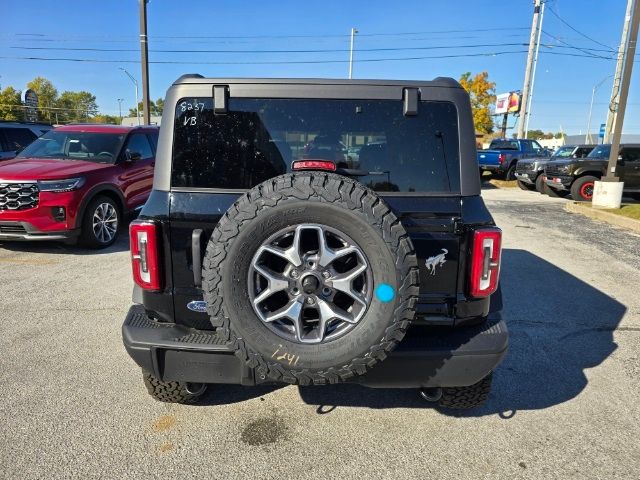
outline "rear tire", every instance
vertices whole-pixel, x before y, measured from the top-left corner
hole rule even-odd
[[[489,395],[491,388],[493,374],[491,373],[474,385],[463,387],[448,387],[442,388],[442,395],[437,403],[439,407],[447,409],[468,409],[476,407],[485,402]]]
[[[517,184],[520,189],[528,191],[531,191],[535,189],[535,186],[530,184],[525,183],[519,180],[517,180]]]
[[[516,170],[516,164],[514,161],[509,167],[505,174],[505,175],[504,179],[507,181],[511,181],[516,180],[515,174]]]
[[[206,384],[192,384],[184,382],[172,381],[163,381],[148,373],[143,372],[143,380],[148,392],[155,400],[166,403],[194,404],[203,395],[207,388]]]
[[[599,180],[598,178],[593,176],[588,175],[579,178],[574,181],[571,187],[571,195],[574,201],[588,202],[592,201],[593,194],[594,182]]]

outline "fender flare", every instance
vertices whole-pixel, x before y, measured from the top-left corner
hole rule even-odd
[[[127,214],[126,202],[123,194],[117,187],[111,184],[99,184],[91,188],[84,196],[78,208],[75,221],[75,228],[80,228],[82,224],[82,220],[84,216],[87,205],[94,198],[101,193],[108,192],[116,195],[122,215]]]
[[[585,167],[587,168],[579,168],[577,169],[573,172],[573,176],[576,178],[586,175],[591,175],[600,178],[603,176],[603,172],[599,170],[595,170],[591,168]]]

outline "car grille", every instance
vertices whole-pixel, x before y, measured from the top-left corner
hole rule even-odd
[[[545,169],[545,174],[548,176],[558,176],[563,174],[567,174],[565,172],[560,169],[564,168],[556,165],[547,165]]]
[[[516,172],[521,173],[529,173],[534,171],[534,163],[517,163],[516,166]]]
[[[27,232],[25,228],[20,224],[0,224],[0,233],[9,234],[26,234]]]
[[[39,190],[36,183],[0,183],[0,211],[7,210],[23,210],[37,207],[39,200]]]

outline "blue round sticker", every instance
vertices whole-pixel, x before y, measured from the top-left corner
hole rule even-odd
[[[393,287],[387,284],[380,284],[375,291],[376,296],[381,302],[386,303],[392,301],[395,296],[395,292]]]

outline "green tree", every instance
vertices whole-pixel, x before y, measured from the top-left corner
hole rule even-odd
[[[18,121],[24,119],[21,98],[21,92],[10,86],[0,91],[0,120],[7,120]]]
[[[101,123],[119,125],[120,123],[120,118],[117,116],[110,115],[106,114],[98,114],[94,116],[89,120],[93,123]]]
[[[164,101],[162,98],[158,98],[156,101],[150,100],[150,112],[151,116],[161,116],[163,111],[164,105]],[[131,107],[133,108],[129,108],[129,117],[136,117],[136,111],[135,107]],[[141,118],[143,115],[143,103],[141,100],[138,104],[138,107]]]
[[[55,117],[51,108],[55,107],[58,96],[58,92],[52,82],[43,77],[37,77],[26,85],[28,88],[34,90],[38,96],[38,120],[47,121],[51,122]]]
[[[490,112],[490,106],[495,103],[495,83],[488,80],[488,72],[485,71],[472,76],[471,72],[466,72],[461,76],[459,81],[463,88],[469,93],[470,97],[473,116],[475,130],[482,133],[487,134],[493,132],[494,124]]]
[[[96,97],[87,91],[64,91],[56,101],[56,106],[58,109],[58,122],[83,121],[87,121],[98,113],[98,108],[96,102]]]

